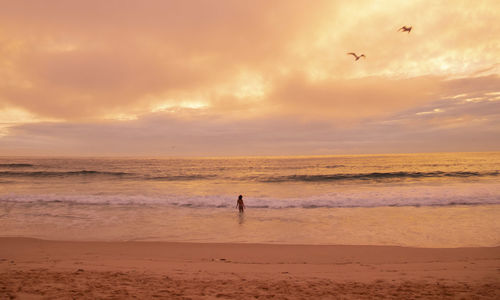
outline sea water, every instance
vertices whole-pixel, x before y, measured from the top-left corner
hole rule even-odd
[[[338,156],[263,157],[197,158],[62,158],[0,157],[0,236],[21,236],[60,240],[144,240],[167,241],[261,243],[395,245],[429,247],[500,246],[500,152],[491,153],[452,153]],[[247,208],[244,214],[239,214],[235,207],[237,197],[241,194]]]

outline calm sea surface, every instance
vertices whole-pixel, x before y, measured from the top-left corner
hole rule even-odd
[[[382,244],[435,247],[476,246],[500,246],[500,153],[446,153],[442,154],[420,154],[353,156],[207,158],[138,159],[134,158],[58,158],[0,157],[0,236],[24,236],[68,240],[143,240],[320,244]],[[234,207],[239,194],[243,195],[247,210],[243,215],[238,214]]]

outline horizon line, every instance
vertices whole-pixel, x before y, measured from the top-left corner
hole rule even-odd
[[[419,152],[398,152],[376,153],[358,153],[354,154],[350,153],[338,154],[298,154],[270,155],[263,154],[261,155],[257,154],[253,155],[145,155],[99,154],[90,155],[82,154],[76,154],[72,155],[68,154],[58,155],[8,155],[0,154],[0,159],[5,158],[127,158],[162,159],[213,159],[230,158],[234,159],[243,158],[292,158],[315,157],[331,157],[354,156],[376,156],[399,155],[438,154],[468,154],[479,153],[483,154],[492,153],[500,153],[500,150],[496,150],[492,151],[441,151]]]

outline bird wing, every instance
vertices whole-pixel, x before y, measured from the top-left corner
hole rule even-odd
[[[396,31],[400,31],[405,29],[404,25],[403,27],[400,28]]]
[[[354,53],[352,52],[348,52],[350,53],[347,53],[347,55],[352,55],[356,57],[358,56]]]
[[[367,57],[363,54],[362,54],[358,57],[362,57],[366,58]]]

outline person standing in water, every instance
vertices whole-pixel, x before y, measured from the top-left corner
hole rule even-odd
[[[236,206],[239,210],[240,213],[243,213],[245,208],[244,201],[243,203],[242,195],[239,195]]]

